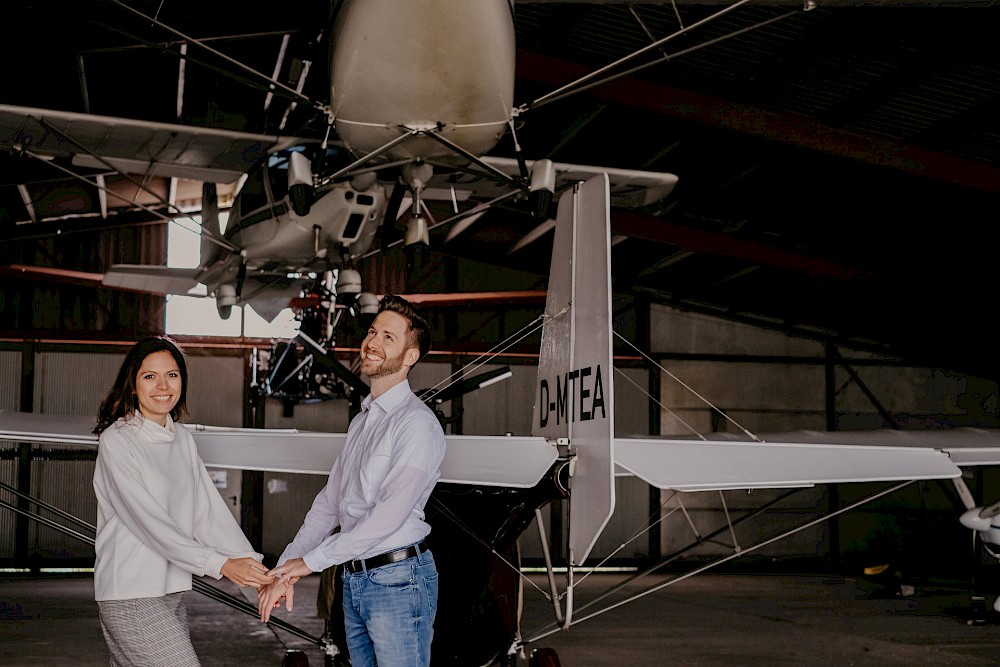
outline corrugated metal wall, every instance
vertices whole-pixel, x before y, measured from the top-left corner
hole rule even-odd
[[[198,354],[188,353],[187,358],[189,381],[187,394],[188,422],[220,426],[243,427],[244,376],[245,358],[241,356],[203,354],[200,350]]]
[[[21,378],[21,351],[0,350],[0,409],[9,410],[18,410],[20,406]]]
[[[663,364],[668,372],[661,374],[662,430],[664,434],[691,435],[688,425],[700,433],[737,428],[713,415],[714,410],[705,400],[722,410],[737,423],[757,433],[796,429],[825,429],[824,367],[820,364],[794,366],[769,363],[742,363],[737,365],[724,361],[674,361]],[[682,353],[812,356],[822,361],[823,349],[818,343],[698,315],[690,315],[664,308],[654,308],[651,329],[655,351]],[[749,494],[741,491],[682,493],[663,492],[661,553],[669,555],[727,524],[727,511],[733,520],[766,504],[784,491],[756,490]],[[734,539],[728,530],[685,553],[692,558],[720,557],[733,553],[734,544],[746,547],[802,523],[805,513],[825,511],[828,504],[825,487],[799,491],[763,516],[736,526]],[[817,549],[828,549],[827,524],[820,524],[757,551],[755,555],[773,557],[795,554],[817,555]],[[699,397],[681,383],[697,390]]]
[[[0,350],[0,410],[18,410],[20,406],[21,376],[21,351]],[[16,516],[14,512],[0,508],[0,558],[10,558],[15,554]],[[18,447],[17,443],[0,441],[0,451],[4,455],[0,462],[0,481],[11,486],[17,487],[17,460],[6,458],[16,454]],[[0,497],[9,502],[13,502],[15,498],[4,492]]]
[[[94,352],[41,351],[35,355],[33,403],[36,412],[56,414],[96,416],[100,401],[112,383],[125,353],[102,349]],[[96,500],[92,485],[94,465],[92,449],[83,454],[91,460],[51,460],[43,453],[50,449],[65,454],[73,449],[35,445],[29,494],[92,525],[96,524]],[[62,559],[93,559],[94,547],[50,527],[31,521],[28,525],[26,552],[29,558],[41,558],[50,563]],[[3,559],[15,556],[14,533],[15,520],[11,520],[9,534],[4,524],[4,536],[9,535],[0,554]],[[91,533],[32,505],[30,509],[55,522],[92,537]],[[17,486],[17,460],[11,462],[8,485]],[[12,512],[3,512],[5,519]]]
[[[263,505],[263,552],[277,557],[281,554],[287,544],[293,539],[316,495],[323,487],[327,480],[326,476],[283,473],[265,473],[265,499]]]
[[[32,467],[31,495],[48,504],[67,512],[96,527],[97,503],[92,484],[94,461],[44,461],[34,460]],[[80,540],[32,520],[29,531],[29,553],[48,560],[71,558],[94,558],[94,549]],[[92,537],[93,533],[72,525],[61,519],[54,519],[58,523]],[[47,511],[41,511],[41,515],[53,518]]]
[[[0,559],[14,558],[16,545],[16,530],[17,516],[14,512],[4,508],[0,508]],[[17,488],[18,466],[17,460],[6,459],[0,460],[0,481],[13,487]],[[6,502],[16,503],[16,499],[10,493],[0,492]],[[4,451],[14,451],[15,445],[3,443]]]
[[[122,351],[78,352],[44,351],[37,354],[35,360],[34,399],[34,412],[55,414],[96,416],[100,403],[112,385],[126,353]]]
[[[537,369],[535,365],[510,365],[512,377],[467,394],[463,398],[463,432],[469,435],[503,435],[507,433],[517,436],[530,435]],[[473,375],[500,368],[502,364],[482,365],[474,371]]]

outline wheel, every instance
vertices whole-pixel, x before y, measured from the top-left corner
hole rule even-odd
[[[532,651],[529,658],[529,667],[562,667],[555,650],[550,648],[539,648]]]
[[[282,663],[282,667],[309,667],[308,656],[302,650],[288,649],[285,653]]]

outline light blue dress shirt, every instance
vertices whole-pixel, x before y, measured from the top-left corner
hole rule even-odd
[[[301,557],[310,569],[317,572],[352,559],[367,558],[419,542],[431,531],[424,514],[425,504],[438,479],[445,452],[444,433],[434,413],[413,392],[405,379],[375,399],[370,395],[363,401],[360,412],[350,423],[344,449],[333,465],[327,484],[317,495],[298,532],[279,558],[279,565],[290,559]]]

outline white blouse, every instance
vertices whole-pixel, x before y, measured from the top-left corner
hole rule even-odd
[[[228,558],[251,557],[262,561],[262,555],[255,552],[211,480],[198,454],[193,437],[184,426],[173,423],[168,415],[166,428],[137,414],[127,420],[120,419],[101,434],[93,482],[98,501],[95,574],[95,599],[99,601],[161,596],[192,589],[192,575],[221,578],[221,569]]]

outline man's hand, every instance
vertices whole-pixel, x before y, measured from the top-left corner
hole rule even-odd
[[[300,577],[309,575],[314,572],[307,566],[302,558],[295,558],[287,561],[283,564],[267,572],[267,575],[282,579],[285,577],[295,577],[297,581]]]
[[[306,566],[302,557],[290,560],[266,573],[268,577],[273,577],[273,582],[263,587],[258,590],[258,608],[263,622],[267,622],[273,609],[278,608],[283,597],[286,602],[286,608],[289,612],[293,609],[294,589],[293,587],[301,577],[312,573],[311,569]]]
[[[240,587],[251,586],[259,590],[260,586],[271,583],[274,579],[258,561],[249,557],[229,558],[221,569],[221,574]]]
[[[292,578],[274,579],[272,583],[261,587],[258,591],[258,609],[262,622],[268,622],[272,611],[280,606],[282,597],[286,600],[286,607],[290,612],[293,607],[294,583],[298,581],[298,577]]]

